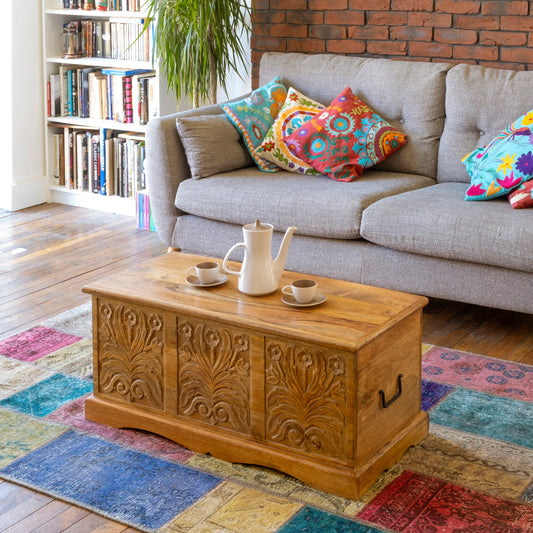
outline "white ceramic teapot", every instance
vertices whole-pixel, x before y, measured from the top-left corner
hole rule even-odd
[[[271,255],[271,247],[273,228],[272,224],[261,224],[258,218],[255,223],[248,224],[243,227],[244,242],[236,244],[230,248],[223,261],[223,270],[227,273],[239,276],[238,289],[243,293],[257,296],[272,293],[278,288],[279,281],[283,272],[292,235],[297,228],[292,226],[287,229],[277,257],[274,261]],[[244,247],[245,251],[242,266],[240,271],[233,270],[227,266],[230,255],[237,247]]]

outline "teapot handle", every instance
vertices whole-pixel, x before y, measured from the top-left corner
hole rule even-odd
[[[222,269],[227,273],[239,276],[241,273],[240,271],[234,270],[228,267],[227,266],[227,262],[229,259],[229,257],[234,250],[238,247],[245,247],[245,243],[238,243],[234,245],[233,245],[227,253],[223,261]]]

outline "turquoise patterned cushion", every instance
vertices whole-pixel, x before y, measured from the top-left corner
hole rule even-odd
[[[465,200],[485,200],[505,195],[525,181],[530,180],[533,176],[533,109],[517,120],[485,146],[478,148],[463,158],[463,162],[471,178],[471,184],[466,193]]]
[[[287,91],[280,78],[276,77],[269,83],[253,91],[250,96],[242,100],[221,105],[224,111],[243,137],[246,146],[250,154],[260,169],[267,172],[275,172],[281,169],[274,164],[269,162],[254,154],[254,150],[260,145],[273,123],[287,96]]]

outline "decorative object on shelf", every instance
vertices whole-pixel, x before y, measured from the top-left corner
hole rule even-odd
[[[146,31],[154,20],[154,57],[160,60],[168,81],[169,89],[174,90],[178,101],[185,95],[195,107],[199,107],[201,101],[209,100],[212,104],[216,102],[217,86],[220,85],[225,91],[227,75],[230,71],[235,72],[242,78],[242,71],[246,62],[242,37],[248,39],[251,31],[250,18],[253,8],[254,0],[251,6],[241,0],[147,0],[144,6],[148,14],[144,27]]]
[[[279,281],[283,272],[290,242],[296,227],[292,226],[287,229],[277,257],[274,261],[271,256],[271,244],[274,227],[270,224],[263,224],[257,219],[255,223],[248,224],[243,227],[244,242],[236,244],[230,248],[223,261],[223,270],[227,273],[239,276],[238,289],[243,293],[256,296],[265,295],[273,292],[277,289]],[[234,270],[227,266],[230,255],[237,247],[243,247],[245,250],[243,263],[240,271]]]
[[[65,25],[62,32],[62,57],[69,59],[74,58],[78,58],[83,56],[81,39],[81,35],[77,27],[70,23]]]

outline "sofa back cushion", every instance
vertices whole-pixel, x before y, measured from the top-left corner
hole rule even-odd
[[[478,147],[486,145],[513,122],[532,108],[531,89],[533,85],[533,71],[519,72],[485,67],[474,65],[461,64],[454,67],[448,72],[446,83],[446,119],[439,149],[437,178],[439,182],[470,182],[470,177],[461,161],[463,157]]]
[[[287,88],[291,86],[327,106],[347,86],[374,111],[395,127],[407,135],[407,145],[374,168],[383,170],[418,174],[436,178],[437,168],[438,144],[444,122],[445,82],[446,73],[452,66],[447,64],[429,63],[372,58],[350,57],[331,54],[308,55],[304,54],[271,52],[263,54],[261,59],[259,79],[260,86],[279,74]]]

